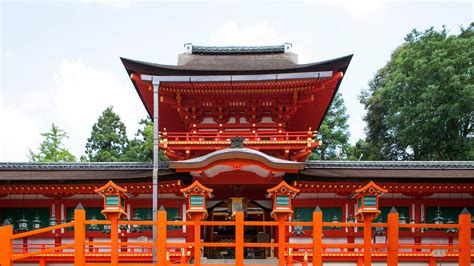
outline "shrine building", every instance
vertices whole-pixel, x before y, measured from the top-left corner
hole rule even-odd
[[[472,218],[474,207],[474,161],[309,161],[307,156],[325,141],[319,137],[318,130],[348,69],[352,55],[309,64],[298,64],[298,55],[292,52],[292,43],[274,46],[232,47],[198,46],[186,43],[176,65],[166,65],[121,58],[122,62],[134,88],[155,125],[154,161],[150,163],[0,163],[0,265],[73,265],[77,266],[116,265],[351,265],[470,265],[473,257]],[[170,161],[158,161],[159,150],[163,151]]]

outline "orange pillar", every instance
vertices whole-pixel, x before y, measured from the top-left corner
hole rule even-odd
[[[320,208],[316,207],[315,211],[313,213],[313,265],[316,266],[322,266],[322,228],[323,230],[322,223],[322,212]]]
[[[195,214],[194,217],[194,265],[200,265],[201,253],[201,219],[202,215],[200,214]]]
[[[84,253],[85,245],[85,211],[81,203],[75,208],[74,213],[74,252],[75,250],[74,259],[74,266],[84,266],[85,262],[85,251]]]
[[[436,266],[436,261],[434,257],[430,257],[429,260],[429,266]]]
[[[458,218],[459,232],[459,259],[458,264],[461,266],[471,266],[471,215],[465,207]]]
[[[399,232],[399,228],[398,223],[399,215],[395,208],[393,207],[388,215],[388,219],[387,242],[387,247],[388,251],[387,256],[387,266],[397,266],[398,264],[398,258]]]
[[[285,224],[286,220],[286,215],[281,215],[278,219],[278,265],[280,266],[284,266],[285,264],[285,252],[286,234],[285,230],[286,228]]]
[[[244,264],[244,216],[243,211],[237,211],[235,214],[235,260],[236,266],[243,266]]]
[[[2,254],[0,257],[0,265],[3,266],[12,266],[12,244],[13,226],[9,224],[8,219],[7,221],[4,225],[0,227],[0,254]]]
[[[158,210],[157,215],[157,241],[156,245],[157,251],[157,261],[158,265],[166,265],[167,261],[166,260],[166,256],[167,248],[166,250],[167,230],[166,222],[167,220],[167,214],[165,209],[162,205]]]
[[[118,214],[116,213],[112,213],[110,214],[109,215],[109,219],[111,223],[110,231],[111,247],[111,265],[113,266],[117,266],[118,264],[118,248],[119,237],[118,226]]]
[[[364,220],[364,266],[370,266],[371,264],[371,242],[372,240],[371,219],[367,217]]]

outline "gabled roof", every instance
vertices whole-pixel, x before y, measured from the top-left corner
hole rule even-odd
[[[372,188],[377,192],[379,192],[376,194],[381,194],[386,193],[389,191],[387,190],[382,188],[376,184],[372,181],[370,181],[370,182],[361,188],[360,188],[354,191],[357,193],[361,193],[364,192],[369,189]]]
[[[284,187],[285,188],[292,192],[296,194],[300,192],[300,190],[291,186],[284,181],[281,181],[278,185],[272,188],[268,189],[267,188],[267,193],[274,193]]]

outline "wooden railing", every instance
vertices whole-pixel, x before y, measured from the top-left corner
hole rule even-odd
[[[218,131],[212,132],[200,131],[195,133],[183,132],[167,132],[161,134],[161,141],[174,142],[197,141],[230,141],[230,137],[239,136],[244,137],[246,142],[261,141],[308,141],[308,138],[313,140],[315,133],[312,131],[303,131],[287,132],[274,130],[270,131],[256,131],[254,132],[250,131]]]
[[[129,257],[137,255],[147,255],[148,264],[141,265],[201,265],[201,253],[203,248],[218,247],[235,249],[235,265],[244,266],[244,250],[250,248],[262,248],[277,249],[278,265],[292,265],[296,260],[307,266],[310,261],[314,265],[322,265],[323,260],[332,260],[336,258],[351,258],[360,264],[371,265],[372,258],[383,259],[390,266],[398,265],[399,260],[405,258],[418,260],[424,257],[427,261],[435,256],[434,252],[439,251],[443,256],[456,261],[462,266],[470,265],[473,254],[473,248],[471,244],[471,231],[473,227],[470,213],[459,214],[458,224],[398,224],[398,213],[388,213],[388,223],[368,223],[322,222],[322,212],[318,211],[313,212],[313,222],[289,222],[284,220],[274,221],[244,221],[244,212],[236,212],[234,221],[167,221],[166,211],[162,209],[157,212],[157,221],[120,221],[112,227],[116,229],[119,224],[136,225],[151,225],[157,227],[158,235],[156,242],[118,242],[118,232],[111,232],[111,241],[107,242],[86,241],[86,226],[93,224],[100,225],[111,224],[111,221],[97,221],[85,220],[85,212],[82,208],[74,211],[75,221],[32,231],[15,234],[11,225],[0,227],[0,265],[5,266],[27,258],[60,252],[73,257],[74,266],[90,266],[99,265],[94,258],[100,257],[111,262],[103,265],[139,265],[133,264],[120,263],[121,260],[130,261]],[[400,244],[399,239],[399,228],[409,228],[442,229],[455,228],[459,231],[457,244]],[[42,246],[42,249],[30,252],[24,250],[17,252],[17,248],[12,244],[14,239],[19,239],[70,227],[74,228],[74,243],[55,246]],[[335,227],[363,228],[365,237],[363,243],[323,243],[323,227]],[[230,243],[210,242],[201,242],[201,226],[235,226],[235,241]],[[277,228],[277,243],[249,243],[244,240],[244,226],[264,226]],[[193,228],[194,241],[183,243],[172,243],[167,241],[167,226],[189,226]],[[312,228],[311,243],[288,243],[286,236],[289,226],[303,226]],[[386,242],[378,244],[371,241],[372,229],[378,227],[386,228]],[[156,249],[156,257],[152,260],[153,249]]]

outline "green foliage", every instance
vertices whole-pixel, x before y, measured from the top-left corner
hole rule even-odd
[[[370,158],[376,160],[467,160],[474,159],[474,151],[473,138],[468,136],[472,129],[471,124],[474,111],[474,81],[473,77],[474,67],[474,23],[466,29],[462,29],[460,34],[456,36],[449,36],[446,30],[436,31],[432,28],[423,32],[413,31],[405,37],[405,42],[394,51],[389,62],[376,73],[367,90],[363,91],[360,98],[367,112],[365,117],[368,149]]]
[[[88,139],[86,145],[86,153],[87,157],[82,157],[81,160],[86,160],[92,162],[108,162],[121,161],[123,155],[128,143],[128,139],[126,133],[126,128],[119,116],[113,111],[113,107],[106,108],[98,119],[97,123],[94,124],[92,128],[91,135]]]
[[[130,141],[124,154],[122,160],[132,162],[153,162],[153,122],[149,119],[143,119],[138,123],[144,127],[139,129],[138,130],[134,139]],[[159,155],[159,161],[165,161],[169,159],[164,155],[163,150],[160,150]]]
[[[30,150],[29,159],[35,162],[72,162],[76,161],[75,155],[73,155],[64,147],[63,140],[68,137],[67,133],[59,128],[53,123],[49,132],[41,133],[44,138],[43,142],[40,145],[38,154]]]
[[[344,101],[340,93],[337,93],[326,115],[324,120],[319,129],[319,133],[322,139],[322,145],[307,158],[310,160],[335,160],[346,159],[350,150],[348,124],[348,119],[347,110],[344,104]]]

